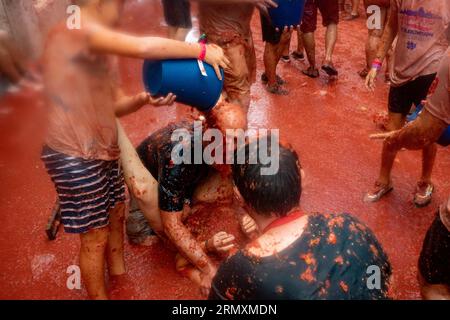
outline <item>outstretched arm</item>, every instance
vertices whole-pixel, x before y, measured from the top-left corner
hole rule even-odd
[[[92,23],[85,26],[88,34],[90,45],[93,50],[109,54],[113,54],[135,58],[160,60],[167,59],[176,59],[199,58],[202,52],[202,44],[189,43],[157,37],[142,37],[130,35],[107,28],[97,24]],[[221,78],[219,67],[228,68],[229,62],[221,48],[215,45],[206,45],[205,61],[214,67],[219,78]]]
[[[119,89],[116,94],[116,98],[115,113],[117,117],[122,117],[129,114],[135,112],[145,105],[160,106],[172,105],[177,97],[170,92],[166,97],[154,98],[147,92],[143,92],[133,96],[127,96],[123,94],[122,90]]]
[[[183,256],[187,259],[197,268],[202,271],[201,278],[201,289],[203,294],[206,295],[209,293],[211,281],[216,272],[216,268],[206,254],[200,243],[195,239],[187,228],[182,222],[182,211],[178,212],[169,212],[161,210],[161,217],[164,230],[167,236]]]

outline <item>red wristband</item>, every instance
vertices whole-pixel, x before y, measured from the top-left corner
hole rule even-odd
[[[381,69],[382,65],[382,61],[380,59],[376,58],[372,63],[372,68],[377,69],[379,71]]]
[[[204,61],[206,56],[206,44],[204,43],[199,43],[199,44],[201,47],[201,52],[198,58],[199,60]]]

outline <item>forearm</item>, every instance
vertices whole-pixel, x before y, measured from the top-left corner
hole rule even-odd
[[[101,52],[142,59],[152,59],[156,60],[171,59],[196,58],[200,56],[202,49],[200,44],[183,42],[159,37],[143,37],[130,35],[123,33],[97,25],[87,25],[86,29],[89,35],[90,46],[95,50]]]
[[[115,113],[117,117],[122,117],[137,111],[138,110],[142,107],[142,103],[140,98],[138,97],[140,96],[124,96],[119,99],[116,103],[115,108]]]
[[[391,11],[390,14],[389,20],[383,33],[377,52],[377,58],[378,58],[382,61],[384,60],[388,52],[391,48],[394,41],[398,33],[398,16],[396,11]]]
[[[165,213],[162,213],[164,229],[167,236],[177,248],[182,255],[186,258],[200,270],[205,273],[209,274],[212,270],[212,265],[201,244],[197,242],[188,229],[182,224],[181,219],[176,219],[171,218],[167,219],[164,218]],[[172,212],[165,215],[181,216],[182,212],[176,213]]]

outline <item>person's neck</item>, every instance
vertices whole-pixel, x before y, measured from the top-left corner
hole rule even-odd
[[[259,230],[261,230],[261,232],[266,229],[269,225],[278,219],[278,217],[276,216],[268,216],[270,217],[262,216],[257,216],[255,219],[255,221],[258,226]]]
[[[271,224],[275,221],[282,218],[272,214],[273,215],[269,216],[255,215],[255,221],[261,231],[264,230]],[[288,212],[286,215],[287,216],[288,216],[293,213],[298,211],[302,209],[298,208],[300,207],[296,207]]]

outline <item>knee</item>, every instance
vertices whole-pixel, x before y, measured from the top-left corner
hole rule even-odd
[[[100,250],[104,250],[107,244],[109,235],[109,227],[104,227],[102,228],[89,230],[88,232],[80,236],[81,240],[81,249],[90,252]]]
[[[156,195],[157,191],[157,183],[150,178],[149,177],[145,177],[145,178],[137,180],[137,179],[132,180],[130,184],[130,192],[133,197],[139,202],[146,202],[153,199]]]

